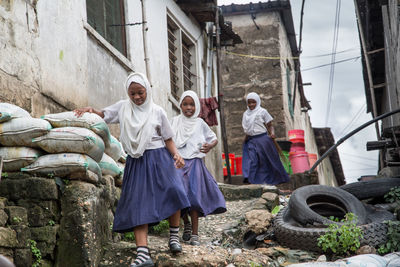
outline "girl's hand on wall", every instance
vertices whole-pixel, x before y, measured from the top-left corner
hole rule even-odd
[[[180,168],[184,167],[185,163],[184,159],[181,157],[179,153],[176,153],[173,157],[173,158],[175,162],[175,167],[179,169]]]
[[[77,117],[81,117],[83,114],[87,112],[92,113],[94,112],[94,109],[91,107],[82,107],[84,108],[80,108],[76,109],[73,111]]]

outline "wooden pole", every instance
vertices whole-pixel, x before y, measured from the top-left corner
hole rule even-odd
[[[226,132],[225,124],[224,111],[223,92],[222,85],[222,79],[220,71],[221,68],[220,63],[220,51],[221,47],[220,42],[220,31],[221,31],[219,23],[219,9],[217,6],[215,15],[216,37],[216,52],[217,82],[218,99],[220,116],[221,131],[223,143],[223,147],[224,151],[227,170],[228,183],[231,184],[232,182],[230,167],[228,147]]]
[[[371,69],[370,65],[369,56],[366,44],[360,15],[358,7],[357,2],[358,1],[354,0],[354,4],[356,13],[357,20],[360,36],[361,43],[366,66],[368,79],[370,94],[371,94],[372,110],[373,118],[377,117],[377,111],[375,95]],[[377,135],[377,140],[381,139],[380,138],[380,135],[379,126],[378,122],[375,122],[376,133]]]

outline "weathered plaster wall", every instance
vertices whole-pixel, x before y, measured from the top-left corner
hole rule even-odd
[[[241,123],[243,113],[247,107],[245,100],[245,96],[250,92],[254,91],[260,95],[263,107],[267,109],[274,118],[275,131],[278,138],[284,138],[286,134],[285,121],[282,104],[282,84],[280,62],[275,59],[270,60],[253,58],[227,54],[222,53],[222,66],[224,97],[227,134],[230,153],[242,155],[242,143],[244,139],[244,135]],[[279,30],[280,26],[277,13],[269,13],[267,14],[257,14],[256,22],[260,29],[256,28],[249,14],[232,16],[225,16],[225,19],[232,22],[234,31],[241,36],[243,43],[227,50],[239,54],[253,55],[276,56],[280,54],[279,39]]]
[[[142,26],[126,26],[126,32],[128,52],[127,57],[107,49],[103,39],[93,35],[86,21],[86,1],[76,0],[39,1],[3,0],[0,5],[0,101],[12,103],[22,107],[36,117],[45,114],[54,113],[89,105],[102,108],[126,97],[123,86],[127,73],[134,71],[146,73],[146,61],[150,70],[148,74],[153,88],[153,100],[165,109],[170,118],[176,114],[169,99],[170,86],[167,30],[167,11],[197,46],[195,53],[197,73],[197,89],[200,96],[204,90],[204,77],[205,41],[200,26],[193,18],[188,16],[171,0],[144,1],[146,18],[146,37],[148,48],[145,60]],[[127,23],[143,21],[141,1],[126,1],[125,18]],[[215,149],[210,154],[221,167],[220,150]],[[222,176],[222,171],[208,164],[215,177]],[[111,126],[112,134],[119,137],[119,126]],[[121,61],[128,62],[124,65]]]

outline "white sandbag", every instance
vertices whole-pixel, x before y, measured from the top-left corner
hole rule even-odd
[[[97,183],[102,176],[100,168],[98,164],[92,159],[88,156],[83,154],[69,153],[62,153],[60,154],[50,154],[39,157],[36,161],[29,165],[21,169],[21,171],[26,172],[39,174],[46,175],[53,175],[59,177],[64,177],[72,179],[76,179],[85,180],[90,182]]]
[[[0,147],[0,155],[3,159],[3,171],[7,172],[11,172],[20,171],[20,169],[34,162],[37,158],[43,154],[42,152],[36,149],[31,148],[27,147]]]
[[[92,131],[86,128],[74,127],[61,127],[59,128],[55,128],[49,131],[47,134],[33,139],[32,142],[37,144],[42,149],[49,153],[72,153],[87,154],[93,159],[98,162],[100,161],[104,152],[105,146],[103,140],[96,134]]]
[[[123,150],[122,145],[114,136],[110,135],[110,142],[106,144],[105,153],[113,159],[113,160],[117,161],[121,160],[119,159],[127,156]]]
[[[110,141],[110,132],[108,126],[102,118],[96,114],[85,112],[81,117],[77,117],[74,112],[70,111],[71,112],[66,112],[44,115],[40,117],[48,121],[49,121],[54,128],[61,127],[81,127],[86,128],[91,130],[103,138],[104,143],[107,145]]]
[[[34,118],[28,117],[22,118],[16,118],[6,122],[0,124],[0,143],[4,146],[18,146],[37,147],[37,145],[32,143],[32,139],[48,133],[52,127],[48,121],[41,119]]]
[[[29,113],[25,110],[15,105],[8,103],[0,103],[0,123],[7,121],[8,121],[14,118],[25,117],[31,117]]]
[[[122,171],[117,164],[111,157],[104,153],[102,158],[99,164],[100,169],[101,167],[102,175],[110,175],[113,177],[119,177],[122,173]]]

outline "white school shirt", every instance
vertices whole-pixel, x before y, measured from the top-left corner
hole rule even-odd
[[[262,134],[266,132],[267,132],[267,128],[265,126],[266,123],[268,123],[273,120],[273,117],[269,114],[267,110],[263,108],[261,108],[261,111],[256,116],[254,120],[254,126],[252,130],[248,132],[244,132],[248,135],[251,136]]]
[[[165,147],[165,144],[164,140],[168,140],[174,136],[171,126],[167,118],[165,111],[158,105],[154,105],[155,119],[152,123],[154,127],[151,141],[147,145],[145,149],[155,149]],[[119,114],[124,103],[130,100],[122,100],[101,110],[104,112],[104,121],[107,123],[119,123]]]
[[[197,118],[195,129],[193,135],[189,139],[184,146],[178,149],[179,153],[184,159],[203,158],[207,155],[199,151],[201,147],[204,143],[210,143],[217,139],[216,135],[204,121],[203,119]],[[176,120],[178,116],[175,116],[172,120]]]

